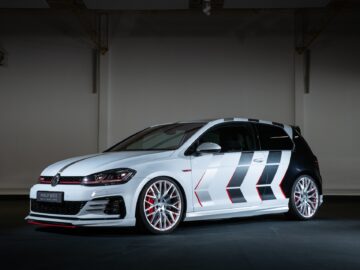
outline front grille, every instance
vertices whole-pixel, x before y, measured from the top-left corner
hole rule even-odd
[[[57,203],[39,202],[35,200],[37,199],[31,199],[31,211],[41,213],[55,214],[68,215],[75,215],[79,213],[86,203],[86,201],[65,201],[61,203]]]
[[[58,184],[73,184],[77,185],[81,184],[83,177],[65,177],[61,176]],[[41,176],[40,179],[40,183],[43,184],[51,184],[51,179],[52,181],[53,176]]]

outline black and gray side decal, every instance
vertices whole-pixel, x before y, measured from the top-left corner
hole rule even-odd
[[[270,151],[267,159],[267,164],[272,163],[280,163],[281,157],[281,153],[283,152],[279,151]]]
[[[275,200],[276,198],[272,190],[271,186],[261,186],[257,187],[258,190],[262,200]]]
[[[247,202],[241,190],[241,185],[243,182],[246,176],[251,164],[254,153],[252,152],[245,152],[241,154],[238,165],[236,168],[234,173],[229,181],[229,182],[226,188],[227,193],[232,203],[238,203]]]
[[[273,191],[271,187],[272,182],[274,179],[280,164],[281,157],[282,153],[281,151],[270,151],[267,160],[266,165],[256,185],[261,200],[271,200],[276,199],[276,198]]]
[[[279,165],[276,165],[272,164],[270,165],[266,165],[258,181],[257,185],[271,185],[272,181],[273,180],[276,173]]]

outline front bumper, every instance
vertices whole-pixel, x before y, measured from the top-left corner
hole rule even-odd
[[[132,209],[133,199],[132,193],[129,189],[129,185],[121,185],[90,187],[78,185],[58,185],[54,187],[47,184],[38,184],[33,186],[30,192],[30,214],[25,218],[30,223],[41,225],[53,225],[76,226],[134,226],[136,222]],[[64,192],[64,199],[63,203],[56,203],[36,202],[37,191],[49,191]]]

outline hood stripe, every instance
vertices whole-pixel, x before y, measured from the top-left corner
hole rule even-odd
[[[81,161],[95,157],[97,157],[101,155],[103,155],[103,153],[100,154],[96,155],[95,155],[88,157],[83,158],[72,162],[66,165],[59,170],[57,174],[61,174],[64,170],[73,165],[76,163],[80,162]]]

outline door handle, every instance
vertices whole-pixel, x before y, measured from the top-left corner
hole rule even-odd
[[[257,159],[252,160],[257,163],[261,163],[265,161],[264,160],[260,158],[255,158]]]

